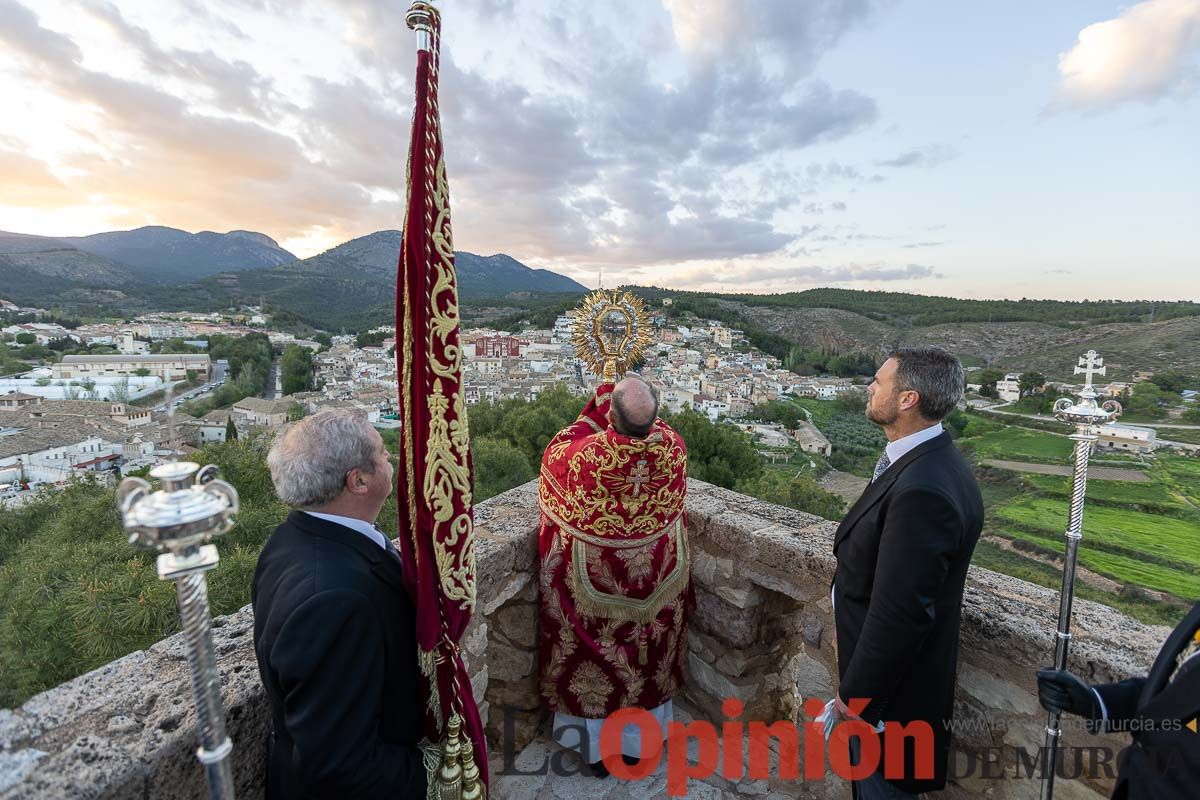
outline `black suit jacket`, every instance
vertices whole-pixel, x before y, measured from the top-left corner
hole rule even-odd
[[[426,774],[417,744],[421,734],[422,706],[418,696],[415,609],[406,591],[399,559],[357,531],[294,510],[268,540],[260,555],[253,581],[254,643],[261,676],[270,703],[273,731],[268,747],[267,800],[316,800],[320,798],[425,798]]]
[[[903,455],[866,489],[836,531],[834,551],[837,561],[834,592],[840,682],[839,695],[848,703],[857,697],[870,700],[861,717],[873,725],[882,720],[904,724],[925,720],[933,728],[934,760],[932,776],[918,778],[913,741],[906,742],[904,778],[890,780],[897,787],[912,793],[943,789],[946,778],[958,654],[961,605],[967,569],[983,525],[983,501],[971,468],[946,432]],[[887,752],[889,732],[882,734],[883,752]]]
[[[1127,730],[1133,735],[1133,744],[1121,753],[1117,783],[1113,796],[1122,800],[1139,800],[1143,798],[1183,798],[1196,796],[1200,789],[1200,733],[1187,728],[1188,723],[1200,726],[1200,665],[1190,662],[1173,681],[1167,682],[1176,666],[1176,659],[1200,626],[1200,603],[1197,603],[1164,644],[1148,676],[1094,687],[1100,695],[1106,708],[1110,730]]]

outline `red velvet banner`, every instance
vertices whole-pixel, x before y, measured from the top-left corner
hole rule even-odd
[[[429,50],[418,50],[414,115],[408,162],[407,205],[398,272],[396,310],[397,340],[396,355],[399,380],[400,456],[397,493],[401,550],[409,589],[417,608],[417,642],[427,691],[426,734],[432,742],[442,742],[446,723],[455,712],[461,716],[483,779],[487,779],[487,759],[484,733],[468,676],[457,646],[475,606],[475,563],[473,547],[472,468],[462,382],[458,298],[438,100],[440,18],[435,8],[427,7],[432,20]]]

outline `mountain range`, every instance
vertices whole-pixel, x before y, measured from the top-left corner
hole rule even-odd
[[[267,302],[317,326],[336,328],[389,316],[393,304],[396,266],[402,234],[395,230],[380,231],[348,241],[311,258],[298,259],[265,234],[246,231],[192,233],[153,225],[130,231],[109,232],[80,237],[46,237],[0,231],[0,297],[22,305],[115,309],[120,311],[222,308],[240,302]],[[463,251],[455,253],[460,295],[465,298],[499,298],[516,293],[580,293],[587,289],[571,279],[548,270],[532,269],[504,254],[481,256]]]

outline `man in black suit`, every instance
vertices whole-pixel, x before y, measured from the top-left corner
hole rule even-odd
[[[390,456],[380,436],[362,415],[330,410],[301,420],[276,439],[267,459],[277,495],[294,509],[266,543],[258,561],[251,591],[255,615],[254,640],[260,672],[270,705],[272,730],[267,746],[267,800],[425,798],[426,774],[419,745],[423,705],[418,695],[415,609],[405,588],[400,557],[388,538],[373,525],[393,486]]]
[[[908,798],[917,793],[945,788],[958,652],[961,606],[967,568],[983,525],[983,502],[971,468],[940,424],[963,396],[964,371],[956,356],[934,347],[895,350],[880,368],[868,390],[867,417],[882,428],[889,442],[877,463],[871,483],[845,517],[835,534],[836,571],[833,588],[840,687],[833,707],[838,715],[853,716],[846,704],[867,701],[859,716],[881,732],[881,752],[888,752],[888,736],[898,736],[899,725],[926,723],[932,728],[933,756],[918,759],[912,737],[900,738],[905,754],[903,776],[885,780],[882,763],[867,779],[853,782],[856,798]],[[860,749],[852,738],[851,763],[859,763]]]
[[[1121,753],[1113,800],[1171,800],[1195,797],[1200,790],[1200,606],[1198,602],[1165,642],[1147,677],[1136,677],[1118,683],[1090,686],[1070,672],[1047,668],[1037,672],[1039,699],[1045,710],[1084,716],[1093,731],[1129,731],[1134,742]]]

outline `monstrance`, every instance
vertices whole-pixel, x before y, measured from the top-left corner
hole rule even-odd
[[[573,311],[573,341],[578,358],[584,362],[592,372],[599,374],[604,382],[613,382],[632,365],[640,361],[653,341],[652,328],[643,300],[627,291],[600,289],[586,296],[580,307]]]

